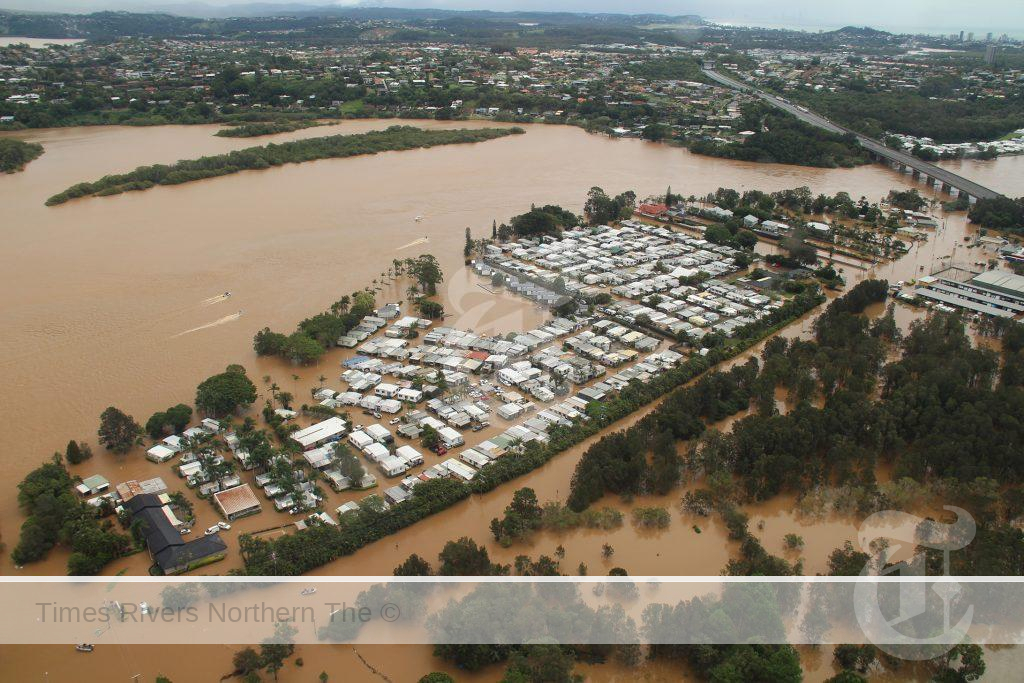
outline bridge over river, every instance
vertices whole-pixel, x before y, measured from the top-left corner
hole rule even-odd
[[[724,86],[754,95],[774,106],[788,112],[805,122],[837,134],[853,134],[862,146],[870,152],[874,158],[888,162],[904,173],[909,168],[913,175],[935,188],[951,194],[966,195],[970,203],[974,203],[978,198],[989,199],[997,197],[999,193],[970,180],[899,150],[892,149],[875,139],[855,132],[811,111],[717,72],[712,68],[707,66],[701,70],[707,77]]]

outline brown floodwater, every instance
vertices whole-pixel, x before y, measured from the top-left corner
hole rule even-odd
[[[262,142],[214,137],[215,126],[139,128],[115,127],[23,131],[16,136],[44,143],[47,152],[20,173],[0,177],[0,223],[5,245],[0,254],[0,280],[7,295],[0,316],[0,410],[7,418],[0,434],[0,533],[10,548],[21,522],[14,484],[70,438],[94,441],[99,412],[114,403],[144,422],[150,413],[178,402],[191,403],[198,381],[240,361],[266,396],[265,374],[302,403],[323,373],[336,388],[340,352],[333,352],[314,368],[296,368],[252,353],[251,334],[266,325],[285,331],[342,296],[382,278],[391,261],[430,252],[440,259],[450,286],[442,295],[454,324],[492,333],[533,327],[545,314],[529,303],[508,295],[491,296],[461,264],[465,227],[481,238],[491,227],[533,204],[556,203],[579,210],[590,186],[599,185],[612,193],[634,188],[640,197],[665,191],[702,195],[721,187],[774,190],[806,185],[816,194],[845,191],[877,201],[891,189],[921,185],[880,165],[848,169],[818,169],[724,161],[657,144],[595,136],[576,128],[537,125],[523,135],[487,142],[292,165],[112,197],[83,199],[49,209],[43,201],[72,184],[143,165],[224,152]],[[618,564],[635,574],[718,574],[733,549],[716,522],[686,518],[676,508],[678,492],[655,502],[673,510],[672,526],[661,532],[636,532],[630,523],[610,533],[539,534],[528,546],[502,549],[489,542],[488,520],[501,513],[514,489],[531,485],[542,500],[565,498],[574,465],[588,444],[581,444],[540,469],[485,496],[476,496],[434,517],[319,570],[322,574],[386,574],[412,551],[433,559],[446,540],[466,535],[485,543],[502,562],[521,552],[551,554],[558,543],[566,548],[566,571],[585,561],[593,573]],[[808,572],[819,571],[829,550],[855,534],[854,520],[828,520],[804,526],[792,516],[792,500],[780,499],[749,510],[769,550],[777,553],[781,535],[797,527],[807,544],[803,554]],[[123,648],[89,657],[87,665],[119,657],[123,668],[195,681],[229,670],[229,648],[201,648],[182,658],[160,648]],[[960,214],[900,262],[878,266],[878,276],[909,280],[942,260],[974,257],[961,242],[966,229]],[[183,487],[167,466],[147,463],[138,451],[119,458],[96,449],[96,457],[74,470],[78,474],[102,473],[113,481],[162,475],[171,488]],[[82,681],[81,658],[49,657],[27,648],[3,658],[25,680],[64,668]],[[400,658],[379,654],[380,667],[396,680],[408,680],[440,665],[425,648],[402,648]],[[304,648],[305,672],[356,673],[362,665],[349,648]],[[55,551],[46,561],[16,570],[4,554],[0,573],[63,574],[65,556]],[[267,511],[238,523],[229,536],[279,525],[288,519]],[[394,121],[346,121],[328,132],[351,133],[387,127]],[[147,557],[140,555],[111,564],[109,572],[145,573]],[[1024,174],[1014,157],[985,163],[1007,166],[1016,186],[1024,189]],[[377,300],[405,300],[404,283],[388,281]],[[309,129],[273,137],[274,142],[324,135],[323,129]],[[197,529],[217,519],[209,505],[199,502]],[[417,121],[423,127],[481,126],[494,124]],[[221,573],[239,562],[237,551],[209,571]],[[622,674],[596,667],[588,675],[611,681]],[[809,318],[783,332],[790,337],[809,331]],[[599,557],[605,541],[617,549],[611,562]],[[206,303],[226,290],[233,294],[228,300]],[[846,274],[852,281],[864,275],[851,267]]]
[[[1013,198],[1024,195],[1024,155],[1011,155],[989,160],[968,159],[940,161],[937,165]]]

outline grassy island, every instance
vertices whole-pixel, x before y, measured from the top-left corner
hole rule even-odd
[[[289,163],[298,163],[330,158],[339,158],[452,144],[481,142],[524,132],[520,127],[500,128],[429,130],[408,126],[393,126],[384,130],[360,134],[328,136],[243,149],[224,154],[180,161],[170,165],[156,165],[140,167],[128,173],[106,176],[96,181],[77,184],[48,199],[45,204],[51,206],[84,196],[105,196],[130,191],[149,189],[155,185],[173,185],[255,169],[264,169]]]
[[[229,126],[218,131],[214,135],[220,137],[239,138],[256,137],[297,131],[303,129],[325,125],[315,120],[294,120],[292,121],[269,121],[247,122]]]
[[[13,173],[22,170],[26,164],[40,156],[44,151],[42,146],[36,143],[30,143],[11,138],[0,138],[0,172]]]

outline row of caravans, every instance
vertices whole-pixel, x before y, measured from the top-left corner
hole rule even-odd
[[[362,453],[367,459],[376,464],[382,473],[388,477],[397,476],[407,471],[412,467],[420,465],[424,462],[422,454],[411,446],[405,445],[398,447],[393,454],[388,447],[394,443],[394,437],[386,428],[379,424],[375,424],[352,432],[348,438],[348,442]]]

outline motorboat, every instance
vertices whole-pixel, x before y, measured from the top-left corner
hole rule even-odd
[[[304,596],[315,594],[317,589],[314,587],[309,587],[304,589],[303,589],[300,594]]]
[[[81,652],[90,653],[94,651],[94,646],[91,644],[82,643],[84,644],[77,644],[75,647],[76,651]]]

